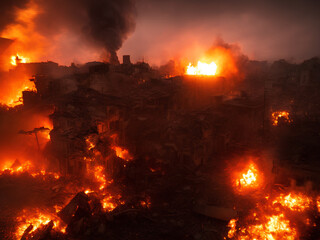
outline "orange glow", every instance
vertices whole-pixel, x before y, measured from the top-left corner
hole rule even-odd
[[[30,61],[30,59],[34,60],[38,60],[42,55],[46,46],[47,41],[44,41],[44,37],[37,33],[35,29],[34,19],[36,18],[41,11],[38,5],[34,1],[30,1],[28,5],[25,9],[17,9],[15,13],[16,16],[15,23],[9,25],[2,31],[1,36],[2,37],[15,40],[14,41],[3,55],[4,58],[10,59],[10,61],[3,61],[5,65],[4,67],[8,69],[18,64],[17,60],[20,59],[20,63],[25,63]],[[27,58],[24,56],[29,56]],[[21,56],[21,53],[24,57]]]
[[[292,211],[303,211],[311,205],[312,199],[302,194],[297,194],[289,193],[288,195],[280,194],[273,202],[274,205],[279,204],[284,207],[286,207],[290,209]]]
[[[104,197],[101,202],[102,202],[102,205],[103,209],[109,212],[113,211],[118,205],[122,205],[126,202],[119,200],[121,199],[121,195],[119,194],[117,195],[113,195],[115,196],[109,195]]]
[[[40,177],[52,177],[59,180],[60,176],[58,173],[50,172],[48,172],[44,170],[36,170],[30,161],[27,161],[17,166],[13,166],[13,163],[15,162],[7,162],[2,168],[0,172],[0,176],[4,174],[17,175],[17,174],[26,173],[30,174],[30,176],[35,177],[33,178]]]
[[[273,112],[272,115],[272,122],[273,126],[278,126],[279,122],[280,118],[281,119],[285,122],[287,123],[291,123],[293,121],[290,119],[290,115],[289,112],[285,111],[276,111],[278,112]]]
[[[112,148],[115,152],[117,157],[118,157],[124,160],[129,161],[133,159],[128,150],[117,146],[113,146]]]
[[[241,219],[231,219],[228,226],[230,228],[227,236],[231,239],[236,239],[245,240],[249,239],[264,240],[298,239],[299,234],[297,225],[302,227],[298,229],[304,229],[317,226],[313,220],[309,218],[310,211],[313,211],[316,203],[319,208],[319,197],[313,198],[300,193],[280,193],[272,197],[266,196],[264,201],[257,203],[254,212]],[[306,225],[303,227],[300,225],[302,224]]]
[[[17,54],[13,56],[11,56],[11,63],[13,66],[17,66],[19,62],[20,63],[26,63],[30,61],[28,58],[23,57],[18,54]]]
[[[113,199],[112,195],[107,197],[102,200],[102,205],[104,210],[105,208],[105,210],[110,212],[111,211],[115,209],[117,205],[112,201]]]
[[[18,226],[15,234],[18,240],[19,239],[21,238],[25,230],[31,225],[33,226],[33,227],[29,234],[31,234],[37,230],[37,229],[42,227],[50,222],[51,220],[54,221],[54,226],[53,228],[58,231],[64,232],[66,226],[64,226],[62,222],[59,221],[58,217],[50,213],[44,213],[39,211],[39,209],[34,210],[30,211],[23,210],[21,215],[17,218],[18,223],[19,221],[19,226]]]
[[[316,203],[318,212],[320,212],[320,196],[318,196],[316,200]]]
[[[213,76],[216,74],[218,66],[217,68],[217,65],[213,62],[212,62],[208,64],[207,63],[203,63],[200,61],[199,60],[197,66],[193,66],[192,67],[191,62],[187,68],[186,73],[188,75],[198,75],[209,76]]]
[[[42,137],[45,141],[46,142],[51,139],[50,134],[51,130],[53,130],[53,124],[50,118],[48,117],[41,118],[39,117],[38,123],[38,127],[43,127],[48,129],[50,130],[42,131],[40,132],[40,136],[42,136]]]
[[[151,202],[150,197],[148,197],[144,200],[140,201],[141,206],[143,207],[150,208],[151,204]]]
[[[228,238],[233,238],[236,232],[236,224],[237,220],[235,219],[231,219],[228,224],[228,226],[230,229],[228,232]]]
[[[105,173],[105,169],[101,166],[96,166],[94,170],[95,174],[95,178],[99,184],[99,190],[101,190],[105,189],[105,188],[107,184],[106,177],[104,171]]]
[[[241,191],[247,189],[254,189],[258,187],[259,187],[259,183],[258,178],[259,180],[258,171],[255,165],[256,164],[251,163],[248,167],[248,168],[243,171],[245,172],[240,173],[238,177],[235,181],[235,183],[237,190]]]
[[[17,173],[28,172],[31,168],[32,165],[30,161],[27,161],[18,166],[13,166],[13,163],[15,162],[8,162],[3,166],[1,170],[1,174],[6,173],[14,174]]]
[[[36,89],[34,83],[35,82],[28,81],[30,80],[26,77],[23,77],[22,82],[21,80],[19,81],[14,82],[10,89],[7,89],[0,97],[0,103],[9,107],[14,107],[23,103],[22,101],[22,97],[23,91],[36,91]]]
[[[89,136],[88,138],[86,138],[87,149],[90,150],[94,148],[95,146],[95,144]]]
[[[282,214],[277,215],[267,216],[263,217],[266,223],[260,224],[253,224],[243,228],[240,228],[239,235],[239,239],[243,240],[248,239],[278,240],[283,239],[292,240],[296,239],[297,233],[295,228],[290,227],[290,221]],[[234,236],[233,232],[234,228],[229,230],[228,236]],[[234,219],[228,223],[235,224]]]
[[[186,74],[189,75],[218,76],[222,76],[226,77],[236,75],[238,74],[238,68],[237,68],[234,54],[231,49],[226,48],[221,46],[218,46],[211,49],[202,57],[198,61],[198,66],[192,66],[190,62],[187,67]]]

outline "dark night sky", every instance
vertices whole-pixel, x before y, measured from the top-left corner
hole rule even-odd
[[[144,59],[157,64],[166,62],[170,58],[196,58],[209,48],[218,36],[228,43],[235,43],[239,45],[244,53],[253,59],[268,60],[283,58],[295,61],[300,61],[320,54],[320,1],[286,0],[253,1],[209,0],[137,0],[137,16],[136,30],[124,44],[119,54],[131,54],[134,60]]]

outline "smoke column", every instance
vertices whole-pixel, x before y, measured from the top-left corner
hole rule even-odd
[[[50,45],[59,48],[58,44],[67,46],[68,50],[65,54],[77,55],[77,48],[88,48],[92,47],[98,49],[105,51],[105,58],[107,58],[112,62],[118,62],[116,53],[121,47],[125,39],[134,31],[136,15],[135,2],[132,0],[67,0],[18,0],[12,1],[6,0],[0,2],[0,31],[5,30],[7,26],[11,26],[14,24],[24,25],[17,20],[18,10],[36,6],[37,15],[32,20],[32,24],[34,31],[44,37]],[[49,48],[46,56],[50,58]],[[72,44],[70,39],[73,39]]]

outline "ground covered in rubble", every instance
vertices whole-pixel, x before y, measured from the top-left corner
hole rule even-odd
[[[114,192],[121,187],[121,197],[115,202],[111,201],[107,204],[115,204],[108,208],[104,208],[105,203],[99,194],[84,189],[91,183],[75,179],[42,175],[34,176],[27,172],[17,173],[3,172],[0,177],[1,195],[0,200],[2,205],[0,218],[1,224],[0,239],[132,239],[222,239],[227,230],[225,221],[215,220],[198,213],[193,209],[204,180],[204,175],[190,172],[186,169],[169,169],[170,175],[162,172],[153,172],[148,170],[143,175],[121,179],[107,187],[108,191]],[[127,166],[127,171],[132,172],[135,167],[133,163]]]

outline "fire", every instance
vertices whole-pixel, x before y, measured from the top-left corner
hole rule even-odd
[[[216,75],[217,69],[218,68],[215,62],[212,62],[208,64],[200,61],[199,60],[197,66],[192,66],[191,62],[187,68],[186,73],[188,75],[199,75],[208,76],[212,76]]]
[[[35,82],[28,81],[30,80],[26,77],[22,77],[22,81],[18,81],[13,84],[15,85],[10,87],[13,88],[8,90],[1,96],[0,97],[0,103],[9,107],[14,107],[22,104],[22,99],[23,91],[36,91],[36,89],[34,83]]]
[[[290,115],[289,112],[285,111],[277,111],[272,113],[272,122],[273,126],[278,126],[279,122],[280,119],[287,123],[289,123],[293,121],[290,119]]]
[[[265,224],[256,224],[250,225],[246,228],[239,228],[239,237],[235,239],[247,240],[248,239],[274,240],[279,239],[277,240],[283,239],[292,240],[296,239],[297,233],[295,228],[290,227],[290,221],[282,214],[277,215],[267,216],[260,216],[265,219]],[[235,228],[231,228],[228,234],[228,238],[232,238],[235,234],[234,235]],[[235,223],[233,219],[233,223]]]
[[[293,211],[303,211],[311,205],[312,199],[302,194],[296,194],[290,193],[287,195],[281,194],[280,196],[276,198],[273,202],[274,205],[279,204],[284,207],[286,207]]]
[[[115,152],[117,157],[118,157],[127,161],[129,161],[133,159],[128,150],[117,146],[113,146],[112,148]]]
[[[21,216],[17,217],[17,221],[21,224],[17,227],[16,234],[17,239],[21,239],[21,238],[25,231],[29,226],[32,226],[32,230],[28,233],[31,234],[37,230],[38,229],[46,225],[51,221],[54,223],[53,228],[58,231],[64,232],[65,228],[65,227],[54,214],[40,212],[38,208],[35,210],[29,211],[23,210]]]
[[[101,190],[105,189],[105,188],[107,184],[107,182],[106,177],[104,171],[106,170],[101,166],[96,166],[95,169],[95,177],[97,181],[99,184],[99,190]]]
[[[27,58],[23,57],[18,54],[17,54],[13,56],[11,56],[11,64],[14,66],[16,66],[20,63],[26,63],[30,61],[29,58]]]
[[[246,189],[250,189],[256,188],[259,186],[259,182],[258,180],[259,176],[258,175],[258,171],[255,165],[256,164],[251,163],[248,168],[245,172],[240,174],[239,179],[238,177],[235,181],[235,184],[238,190],[240,191]]]
[[[89,137],[87,138],[86,139],[87,149],[90,150],[94,148],[95,148],[95,144],[91,138]]]
[[[45,48],[47,44],[44,40],[44,37],[35,30],[35,23],[34,21],[41,11],[40,7],[36,3],[36,1],[30,1],[25,9],[17,9],[15,13],[16,16],[15,23],[9,25],[2,31],[1,36],[2,37],[15,40],[7,50],[3,57],[9,59],[10,57],[10,61],[3,61],[5,65],[4,67],[8,69],[21,63],[25,63],[30,61],[29,57],[34,60],[38,60],[42,55]],[[22,56],[18,53],[23,53],[23,56]],[[24,57],[28,55],[28,58]]]
[[[264,240],[297,239],[301,229],[316,227],[316,223],[312,222],[308,214],[315,210],[315,206],[319,207],[319,197],[315,198],[307,196],[301,193],[294,193],[290,192],[285,194],[279,193],[272,197],[269,196],[265,197],[265,201],[258,203],[252,214],[252,213],[242,219],[231,219],[228,226],[230,228],[227,236],[231,239],[259,239]],[[301,226],[301,224],[305,224],[305,226],[298,229],[297,226]],[[317,210],[315,214],[319,213]]]
[[[4,173],[14,174],[17,173],[28,172],[31,168],[32,165],[30,161],[27,161],[22,164],[18,163],[17,164],[13,163],[6,163],[3,167],[1,171],[1,175]]]
[[[238,76],[238,68],[236,62],[236,56],[234,51],[230,48],[222,46],[216,46],[211,49],[199,59],[196,66],[193,66],[190,62],[184,74],[190,75],[215,76],[222,76],[226,77],[231,76]]]
[[[102,205],[103,209],[105,209],[107,211],[111,211],[115,209],[117,205],[112,201],[113,199],[112,195],[107,197],[102,200]]]
[[[0,176],[4,174],[5,174],[15,175],[23,173],[27,173],[31,176],[35,178],[38,177],[51,177],[57,179],[61,178],[59,177],[61,176],[57,173],[52,172],[48,172],[44,170],[38,170],[34,168],[33,164],[29,161],[27,161],[21,164],[17,161],[13,162],[7,162],[2,168],[0,172]]]

